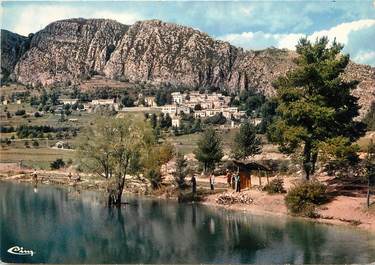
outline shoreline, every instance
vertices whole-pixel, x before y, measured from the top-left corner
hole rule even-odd
[[[262,192],[263,197],[257,199],[260,200],[266,197],[271,197],[277,206],[275,209],[271,208],[267,209],[264,203],[259,205],[256,201],[250,204],[245,204],[237,203],[224,205],[216,202],[217,197],[223,193],[206,194],[202,196],[202,200],[192,202],[210,207],[216,207],[230,211],[241,212],[257,215],[288,218],[330,225],[338,225],[338,226],[355,228],[370,232],[375,234],[375,223],[370,223],[356,222],[356,220],[339,218],[334,216],[328,218],[326,217],[310,218],[292,215],[287,212],[285,205],[278,205],[281,199],[283,202],[283,195],[267,195]],[[60,174],[65,176],[51,179],[38,180],[37,185],[64,187],[73,187],[86,191],[105,192],[105,182],[85,179],[75,183],[68,179],[65,172],[57,172]],[[165,192],[160,194],[152,193],[142,193],[137,190],[135,192],[129,191],[132,189],[125,189],[123,194],[128,194],[145,197],[150,199],[167,200],[177,202],[178,200],[178,196],[169,196]],[[7,177],[0,173],[0,181],[16,183],[35,184],[29,172]],[[243,191],[251,194],[260,193],[259,191],[251,190]],[[50,172],[42,172],[46,174]]]
[[[297,216],[278,212],[271,212],[266,210],[256,209],[252,207],[249,207],[251,205],[244,205],[248,207],[244,207],[240,204],[224,205],[207,201],[196,202],[205,206],[216,207],[221,208],[229,211],[242,212],[255,215],[288,218],[322,224],[329,225],[354,228],[373,233],[375,234],[375,230],[371,227],[358,225],[353,225],[350,220],[346,220],[346,221],[338,219],[316,218],[310,218],[301,216]]]

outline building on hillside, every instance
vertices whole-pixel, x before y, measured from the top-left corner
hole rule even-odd
[[[171,93],[173,103],[176,104],[182,104],[184,100],[185,96],[186,95],[179,93],[181,92],[175,92]]]
[[[115,104],[115,100],[113,99],[96,99],[98,100],[93,100],[91,101],[91,105],[111,105]]]
[[[177,116],[173,116],[175,117],[172,117],[172,127],[177,127],[177,128],[181,126],[181,118]]]
[[[144,98],[145,106],[150,107],[157,107],[157,102],[156,104],[155,97],[153,96],[148,96],[150,97],[146,97]]]
[[[170,105],[164,105],[166,106],[162,106],[161,109],[162,113],[171,115],[180,115],[182,113],[186,114],[190,114],[191,112],[190,108],[186,106]]]
[[[205,118],[206,116],[206,112],[205,110],[201,110],[199,111],[195,111],[194,113],[194,117],[197,118]]]
[[[72,105],[78,103],[78,99],[72,99],[67,98],[63,99],[59,99],[59,101],[64,105],[68,105],[66,104]]]
[[[262,119],[263,118],[254,118],[249,121],[255,126],[259,125],[261,123]]]
[[[21,103],[22,105],[22,100],[21,99],[17,99],[16,102],[16,104],[20,105]]]
[[[7,105],[8,104],[8,100],[3,100],[2,103],[3,105]]]

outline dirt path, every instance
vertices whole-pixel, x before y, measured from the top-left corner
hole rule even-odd
[[[366,209],[366,197],[364,193],[359,190],[358,192],[353,192],[346,196],[342,195],[336,196],[329,202],[319,207],[317,211],[321,218],[313,219],[308,219],[315,221],[325,223],[343,225],[352,225],[375,232],[375,208],[370,211]],[[284,201],[284,194],[270,195],[257,189],[249,189],[241,192],[253,200],[252,204],[242,204],[238,203],[227,205],[218,204],[217,199],[221,194],[216,194],[208,195],[203,203],[203,204],[222,207],[229,209],[243,211],[256,214],[266,214],[280,216],[288,216],[288,211]],[[288,190],[297,180],[297,178],[289,177],[284,177],[284,185]],[[333,180],[329,178],[324,178],[320,180],[326,182]],[[228,189],[229,193],[236,194],[232,190]]]

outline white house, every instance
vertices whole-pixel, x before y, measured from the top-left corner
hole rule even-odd
[[[64,98],[59,98],[59,101],[64,105],[68,104],[72,105],[78,103],[78,99]]]
[[[115,101],[114,99],[99,99],[95,100],[92,100],[91,103],[93,105],[112,105],[116,102]]]
[[[178,104],[182,104],[183,102],[183,100],[185,96],[179,92],[175,92],[171,93],[171,94],[173,101],[173,103]]]
[[[180,118],[175,116],[175,117],[172,118],[172,127],[180,127],[181,123],[181,119]]]

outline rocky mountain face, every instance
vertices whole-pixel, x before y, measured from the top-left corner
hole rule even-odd
[[[29,47],[30,39],[27,37],[22,36],[3,29],[1,31],[1,74],[7,76],[12,73],[16,64],[22,55],[27,51]]]
[[[48,25],[46,28],[38,32],[32,37],[29,50],[22,56],[15,66],[14,71],[15,78],[18,82],[35,85],[49,85],[57,83],[63,83],[72,82],[85,78],[93,73],[102,71],[119,41],[129,27],[111,20],[95,19],[70,19],[56,22]]]
[[[212,86],[235,91],[246,89],[252,89],[268,95],[273,95],[272,81],[280,74],[284,74],[295,66],[293,60],[297,56],[295,52],[276,49],[268,49],[261,51],[245,51],[226,42],[215,40],[206,34],[191,28],[154,20],[138,22],[130,26],[124,25],[112,20],[96,19],[70,19],[52,23],[31,37],[27,51],[15,52],[10,48],[2,47],[2,58],[6,57],[6,68],[13,72],[12,78],[22,83],[34,85],[50,85],[58,83],[78,83],[82,80],[94,74],[99,74],[112,79],[125,79],[131,81],[144,81],[156,84],[163,83],[189,87]],[[375,98],[375,68],[351,63],[346,71],[345,78],[351,79],[355,78],[361,82],[355,94],[359,96],[364,111]],[[13,46],[21,46],[25,41],[22,36],[18,42],[4,35],[5,43],[21,43]]]

